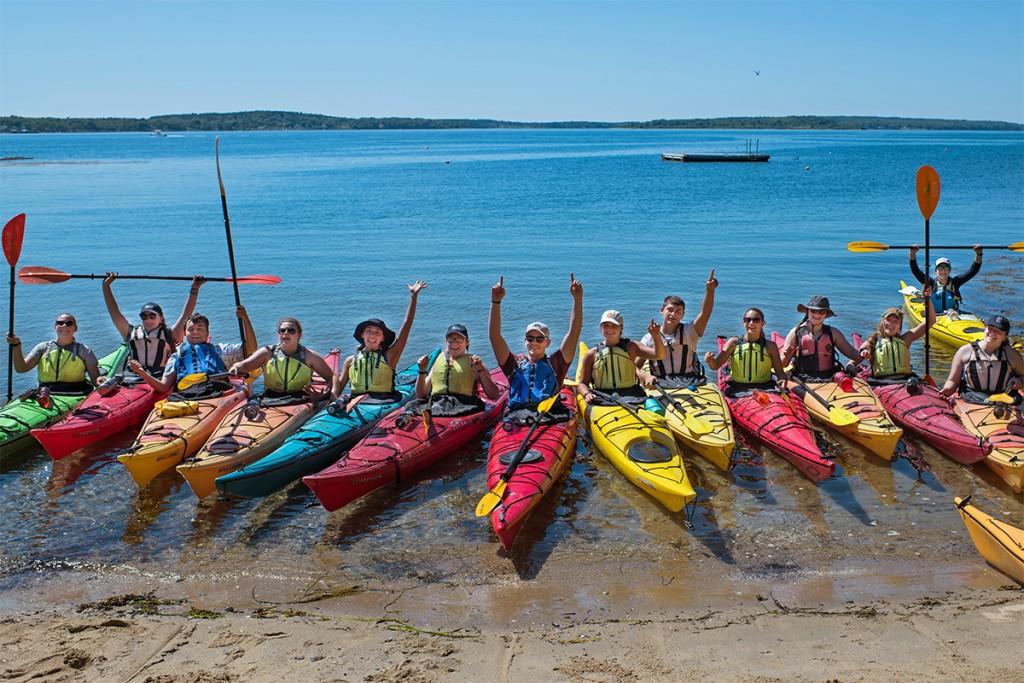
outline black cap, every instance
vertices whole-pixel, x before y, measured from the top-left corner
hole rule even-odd
[[[158,304],[150,302],[143,305],[140,311],[140,315],[146,312],[154,312],[158,314],[162,317],[164,316],[162,309]]]
[[[445,337],[446,337],[452,334],[458,334],[462,336],[466,339],[469,340],[468,331],[465,325],[459,324],[453,324],[446,330]]]
[[[1004,332],[1009,333],[1011,326],[1010,322],[1004,315],[993,315],[985,321],[986,326],[992,326]]]
[[[356,340],[361,344],[363,343],[362,334],[366,327],[373,326],[380,328],[384,333],[384,340],[383,349],[390,348],[395,341],[397,335],[394,331],[390,330],[383,321],[377,318],[363,320],[357,326],[353,335]]]

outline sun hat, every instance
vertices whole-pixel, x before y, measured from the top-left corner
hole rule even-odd
[[[823,310],[827,312],[827,317],[831,317],[836,316],[835,312],[830,308],[830,303],[828,297],[816,295],[811,297],[807,304],[798,304],[797,311],[801,313],[806,313],[810,310]]]
[[[367,326],[374,326],[380,328],[384,334],[384,341],[383,348],[389,348],[394,342],[397,336],[395,332],[388,328],[384,322],[378,318],[373,318],[362,321],[358,324],[353,335],[356,340],[362,344],[363,340],[362,335]]]

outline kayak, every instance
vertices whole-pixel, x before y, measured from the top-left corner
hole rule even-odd
[[[266,456],[230,473],[218,477],[215,482],[217,489],[223,494],[247,497],[263,497],[282,489],[302,477],[319,471],[331,465],[360,440],[386,415],[405,404],[413,396],[418,367],[414,364],[395,376],[395,388],[399,395],[397,400],[380,401],[369,397],[358,402],[351,411],[334,414],[322,409],[291,435],[275,450]],[[343,397],[343,401],[347,404],[351,397]]]
[[[807,411],[801,401],[792,395],[784,396],[776,391],[763,390],[740,396],[725,396],[735,423],[756,441],[778,454],[811,480],[819,483],[835,473],[835,464],[823,456],[818,445]],[[718,370],[719,386],[724,393],[728,385],[729,375],[726,364]],[[718,351],[722,350],[727,340],[723,337],[718,337]]]
[[[94,391],[77,407],[58,422],[48,427],[33,429],[32,434],[53,460],[59,460],[78,450],[105,439],[142,422],[157,400],[164,397],[143,381],[133,375],[129,375],[124,382],[115,387],[111,393],[104,395]]]
[[[4,456],[36,443],[31,437],[32,431],[45,428],[58,422],[69,412],[81,404],[93,394],[65,394],[51,393],[49,406],[44,407],[35,399],[24,395],[14,398],[0,409],[0,457]],[[108,375],[121,370],[128,358],[128,347],[122,344],[110,354],[98,360],[99,368],[102,375]]]
[[[886,384],[870,383],[870,369],[865,369],[861,376],[869,382],[875,394],[895,423],[908,430],[960,464],[971,464],[984,459],[992,448],[982,437],[969,433],[960,422],[947,399],[941,396],[937,388],[923,380],[918,383],[919,393],[911,394],[903,381]],[[854,344],[858,349],[863,340],[856,332],[853,336]]]
[[[735,446],[734,429],[728,407],[720,389],[713,382],[692,388],[665,388],[664,391],[677,403],[682,406],[687,415],[699,417],[711,427],[711,432],[704,434],[698,434],[687,428],[682,414],[677,406],[671,402],[664,405],[665,417],[669,428],[681,445],[692,450],[723,471],[728,471],[731,463],[731,456]],[[660,392],[654,389],[647,389],[648,395],[657,400],[662,398]]]
[[[903,430],[892,422],[878,398],[867,383],[859,377],[851,377],[853,385],[851,392],[844,392],[839,383],[832,381],[805,382],[809,388],[830,404],[843,408],[853,413],[860,419],[851,425],[839,426],[830,421],[829,410],[808,391],[804,397],[804,404],[811,416],[830,428],[852,440],[883,459],[891,460]],[[776,332],[772,332],[772,340],[782,349],[785,339]],[[786,384],[791,391],[803,391],[795,381],[791,380]]]
[[[560,478],[570,463],[576,450],[577,434],[574,393],[570,387],[562,389],[558,400],[572,417],[566,421],[538,425],[530,439],[526,456],[510,477],[502,501],[490,514],[491,524],[503,548],[510,550],[528,516]],[[531,426],[505,421],[495,431],[489,446],[487,486],[489,490],[495,486],[507,468],[508,461],[519,451]]]
[[[455,417],[432,417],[426,429],[421,414],[410,414],[404,407],[393,411],[383,419],[339,461],[320,472],[304,477],[303,481],[313,492],[327,511],[333,511],[385,485],[395,483],[436,462],[470,443],[500,418],[508,401],[508,382],[500,368],[493,368],[490,374],[501,393],[495,402],[483,397],[484,409],[476,413]]]
[[[962,519],[977,550],[988,563],[1019,583],[1024,584],[1024,530],[999,520],[969,504],[970,495],[965,499],[955,498],[954,503]]]
[[[324,396],[317,400],[274,400],[265,396],[254,397],[233,407],[221,420],[203,447],[194,456],[186,458],[176,469],[200,500],[217,491],[215,480],[220,476],[228,474],[251,462],[257,461],[280,446],[286,438],[298,429],[327,402],[328,382],[318,374],[313,374],[312,389]],[[338,372],[340,349],[334,349],[324,359],[333,372]]]
[[[671,512],[678,512],[696,497],[696,493],[689,481],[677,443],[663,416],[645,409],[641,403],[636,409],[615,405],[588,404],[578,395],[577,400],[579,414],[588,433],[594,450],[603,454],[616,469],[632,483],[650,495]],[[583,358],[588,350],[585,344],[581,342],[579,358]],[[580,375],[580,363],[577,367],[577,383]]]
[[[1024,492],[1024,425],[1015,423],[1013,412],[1008,410],[1002,418],[996,416],[995,405],[987,403],[983,404],[972,403],[958,397],[952,406],[967,431],[985,439],[991,446],[991,451],[984,460],[985,464],[1007,482],[1016,493]]]
[[[211,397],[195,400],[195,413],[163,417],[155,407],[143,425],[138,436],[130,449],[117,457],[140,487],[145,486],[161,473],[176,466],[199,451],[227,413],[248,397],[248,387],[243,380],[233,381],[231,388]]]
[[[954,348],[958,348],[966,344],[983,339],[985,325],[983,320],[973,314],[965,312],[954,313],[952,318],[949,313],[937,314],[935,323],[929,330],[930,337]],[[907,285],[906,281],[900,280],[900,291],[904,298],[904,305],[910,316],[911,326],[915,326],[924,320],[924,302],[919,288]]]

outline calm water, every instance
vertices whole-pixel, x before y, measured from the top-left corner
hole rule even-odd
[[[628,335],[638,337],[666,293],[680,293],[695,314],[711,267],[721,282],[708,335],[735,333],[744,306],[760,305],[774,328],[788,328],[799,320],[794,306],[816,292],[830,295],[842,331],[869,329],[885,306],[899,304],[898,279],[907,276],[905,251],[859,256],[844,249],[850,240],[871,239],[896,244],[922,241],[923,228],[914,193],[914,172],[924,162],[936,167],[944,183],[931,234],[938,243],[1008,243],[1024,239],[1024,135],[1000,133],[882,132],[759,132],[761,149],[773,155],[769,164],[697,165],[660,162],[659,152],[743,152],[747,131],[410,131],[223,134],[221,150],[239,273],[274,273],[285,279],[278,287],[246,287],[241,292],[262,341],[269,341],[278,315],[295,315],[304,321],[308,346],[351,348],[354,323],[373,315],[399,325],[407,300],[405,282],[428,280],[405,361],[436,345],[448,323],[467,323],[477,352],[492,361],[485,328],[490,284],[505,275],[504,331],[511,341],[531,319],[548,321],[556,337],[565,333],[569,309],[568,272],[585,282],[585,340],[597,338],[596,320],[606,307],[623,311]],[[159,573],[222,572],[243,562],[256,574],[334,568],[377,577],[417,572],[469,581],[494,573],[491,531],[470,512],[483,488],[482,443],[415,480],[331,515],[313,506],[301,486],[267,501],[209,502],[199,506],[173,472],[140,493],[112,455],[131,442],[131,434],[54,465],[38,451],[0,462],[0,552],[8,578],[47,562],[146,567]],[[692,458],[701,498],[691,531],[661,511],[601,459],[580,458],[558,497],[541,508],[515,560],[520,575],[533,576],[547,563],[573,563],[599,549],[645,547],[661,562],[688,556],[696,572],[705,563],[723,563],[737,577],[835,569],[834,556],[808,550],[830,540],[858,538],[844,553],[871,556],[901,532],[898,557],[928,557],[937,540],[973,563],[949,498],[976,489],[982,502],[1022,523],[1024,507],[983,471],[966,471],[925,450],[937,471],[920,481],[905,462],[890,467],[845,444],[833,444],[846,475],[816,488],[775,456],[743,453],[744,463],[728,476]],[[21,265],[45,265],[76,273],[228,274],[227,254],[213,159],[214,134],[154,135],[0,135],[0,155],[33,157],[28,161],[0,163],[0,217],[29,214]],[[46,286],[18,286],[16,328],[27,344],[50,336],[54,314],[69,309],[80,318],[79,339],[104,353],[118,341],[102,301],[99,279]],[[967,288],[968,306],[980,312],[1003,311],[1021,323],[1021,257],[988,252],[985,275]],[[120,281],[114,289],[126,313],[156,299],[173,318],[189,286]],[[230,286],[211,282],[201,292],[199,310],[211,316],[215,338],[231,341],[235,333]],[[759,554],[767,537],[783,560]],[[953,252],[954,267],[967,265],[971,252]],[[28,388],[33,378],[18,377],[15,388]]]

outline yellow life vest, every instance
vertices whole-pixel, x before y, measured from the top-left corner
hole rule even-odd
[[[627,351],[629,340],[623,338],[617,345],[610,347],[603,343],[599,347],[593,366],[591,386],[596,389],[603,390],[630,389],[638,385],[636,366]]]
[[[372,351],[358,350],[349,369],[349,378],[352,394],[356,395],[366,393],[389,393],[394,391],[394,369],[388,365],[385,354],[379,351]]]
[[[743,384],[760,384],[772,382],[773,361],[766,349],[764,339],[753,342],[742,340],[736,346],[729,364],[731,381]]]
[[[280,393],[290,393],[300,391],[312,381],[313,369],[305,363],[306,351],[304,347],[298,346],[298,359],[287,355],[276,345],[271,348],[271,358],[264,365],[264,387],[269,391]]]
[[[891,337],[880,336],[875,343],[871,359],[872,371],[873,376],[877,378],[912,374],[909,356],[909,350],[903,339],[897,336]]]
[[[472,370],[472,359],[467,353],[456,359],[448,360],[444,354],[439,354],[435,360],[430,372],[431,388],[431,395],[454,394],[469,396],[475,396],[475,380]]]
[[[78,354],[80,345],[76,342],[69,348],[63,348],[55,342],[50,342],[40,360],[37,367],[38,378],[39,384],[66,383],[77,383],[84,382],[86,378],[86,363]]]

